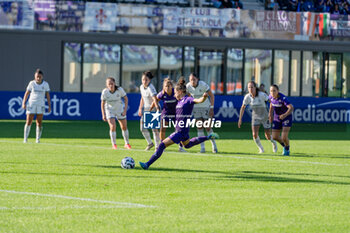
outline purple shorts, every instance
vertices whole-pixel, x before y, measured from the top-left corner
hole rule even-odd
[[[174,143],[179,144],[181,142],[183,142],[189,139],[189,134],[187,133],[177,132],[172,133],[169,137]]]
[[[281,129],[284,127],[291,127],[292,125],[292,115],[287,116],[285,119],[282,120],[276,119],[273,120],[272,129],[280,130]]]

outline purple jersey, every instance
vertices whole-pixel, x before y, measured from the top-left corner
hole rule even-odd
[[[176,106],[176,130],[177,132],[181,132],[183,134],[188,134],[189,132],[189,127],[187,124],[187,122],[189,122],[192,116],[192,113],[194,105],[194,98],[186,95],[179,101],[178,102]]]
[[[274,119],[277,120],[279,119],[279,116],[287,112],[288,108],[287,107],[290,103],[286,96],[281,93],[279,93],[277,99],[273,98],[270,94],[269,99],[270,100],[272,107],[273,105],[274,113]]]
[[[176,112],[177,99],[175,98],[174,93],[174,89],[172,89],[172,94],[170,95],[167,94],[167,92],[162,91],[157,94],[157,98],[161,100],[163,100],[163,104],[162,117],[173,116],[175,116]]]

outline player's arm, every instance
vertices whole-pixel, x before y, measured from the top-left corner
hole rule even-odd
[[[49,109],[48,110],[49,114],[51,111],[51,100],[49,92],[46,92],[46,96],[48,104]]]
[[[214,116],[214,105],[215,99],[214,95],[211,90],[207,90],[209,91],[207,92],[210,99],[210,107],[209,116],[212,117]]]
[[[292,104],[291,104],[287,105],[287,107],[288,108],[287,112],[279,116],[281,117],[278,117],[282,120],[288,116],[293,112],[294,108]]]
[[[105,107],[105,101],[103,100],[101,100],[101,107],[102,117],[103,121],[107,121],[105,111],[104,105]]]
[[[247,105],[242,104],[241,109],[240,107],[240,112],[238,124],[238,128],[240,128],[242,123],[242,119],[246,106]]]
[[[269,120],[271,124],[273,121],[273,107],[271,103],[270,102],[269,115]]]
[[[195,99],[192,101],[196,104],[202,103],[208,98],[208,94],[205,92],[202,97],[198,98],[199,99]]]
[[[26,102],[30,93],[31,92],[27,90],[25,93],[24,98],[23,96],[22,107],[24,110],[26,107]]]
[[[142,110],[144,103],[142,96],[141,95],[141,99],[140,102],[138,115],[141,117],[142,115]]]
[[[155,104],[155,106],[158,112],[160,111],[160,107],[158,103],[160,102],[158,100],[157,102],[157,97],[155,96],[152,97],[153,100],[152,105]]]
[[[128,106],[128,98],[126,94],[123,98],[124,98],[124,103],[125,107],[124,108],[124,113],[123,111],[122,116],[125,116],[127,112]]]
[[[159,102],[160,100],[159,97],[158,99],[156,95],[154,100],[154,97],[153,100],[152,104],[150,108],[150,110],[151,112],[153,108],[159,106]]]

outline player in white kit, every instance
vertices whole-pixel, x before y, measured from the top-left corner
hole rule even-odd
[[[36,69],[34,76],[34,80],[30,81],[27,87],[22,103],[22,108],[26,110],[26,123],[24,129],[24,143],[27,143],[28,137],[30,132],[31,126],[33,119],[36,114],[36,143],[40,143],[40,140],[43,128],[42,124],[43,116],[45,112],[45,95],[48,103],[48,112],[51,112],[51,102],[49,92],[50,91],[49,84],[43,80],[43,73],[40,69]],[[27,103],[27,101],[29,95],[29,99]]]
[[[248,84],[248,89],[249,93],[245,95],[240,111],[240,114],[238,124],[238,128],[240,128],[242,123],[242,119],[246,106],[250,105],[252,112],[252,133],[254,141],[259,149],[259,153],[264,153],[264,149],[261,143],[259,136],[259,130],[261,123],[265,130],[265,135],[266,139],[271,141],[274,154],[277,150],[277,145],[275,141],[271,137],[271,132],[270,134],[271,127],[271,123],[269,122],[267,109],[266,104],[268,100],[268,96],[263,92],[259,91],[254,81],[250,81]]]
[[[147,151],[154,147],[149,131],[143,127],[143,112],[146,111],[150,111],[153,101],[157,104],[156,97],[157,93],[155,88],[154,88],[153,84],[150,83],[152,78],[153,78],[153,74],[149,71],[145,71],[142,76],[142,83],[140,87],[141,97],[140,101],[138,114],[141,118],[140,123],[140,129],[148,144],[145,150]],[[160,143],[159,130],[157,129],[152,129],[153,135],[153,140],[154,138],[156,149],[155,147],[156,150]],[[160,110],[159,106],[156,106],[158,112]]]
[[[194,72],[189,75],[189,82],[186,86],[188,94],[189,93],[195,98],[200,98],[204,93],[208,93],[209,99],[207,99],[202,103],[194,105],[193,112],[193,117],[198,121],[202,121],[210,119],[214,116],[214,96],[209,87],[206,83],[200,80]],[[212,152],[217,153],[218,151],[215,139],[211,139],[212,147]],[[201,128],[197,128],[198,137],[205,136],[203,127]],[[201,148],[200,152],[205,154],[205,145],[203,141],[201,144]],[[213,131],[210,126],[206,130],[209,136]]]
[[[125,143],[124,148],[131,149],[129,142],[129,132],[127,127],[127,123],[126,116],[128,105],[128,99],[126,93],[122,87],[116,86],[114,77],[108,77],[106,80],[106,88],[102,91],[101,98],[101,109],[103,121],[107,121],[109,125],[110,129],[109,133],[113,149],[117,149],[116,140],[116,123],[115,118],[117,118],[122,131],[123,138]],[[124,107],[123,104],[122,99],[124,99]]]

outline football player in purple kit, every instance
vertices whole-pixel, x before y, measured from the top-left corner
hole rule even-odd
[[[270,88],[270,93],[269,98],[270,102],[269,117],[270,122],[273,124],[272,129],[272,135],[273,139],[279,142],[283,147],[283,155],[289,156],[290,152],[290,147],[288,135],[292,124],[292,113],[294,109],[293,105],[289,102],[286,96],[279,92],[278,86],[274,84]],[[282,129],[282,135],[280,135]]]
[[[194,137],[190,139],[189,136],[189,126],[187,123],[190,121],[193,109],[194,104],[203,103],[207,98],[209,94],[205,93],[200,98],[196,99],[187,95],[185,81],[182,77],[178,82],[175,88],[175,96],[178,101],[176,108],[176,131],[168,137],[162,141],[156,151],[146,163],[140,162],[139,163],[142,168],[146,170],[158,159],[159,159],[166,147],[167,147],[175,143],[177,144],[181,143],[185,148],[190,148],[203,142],[210,139],[217,139],[218,137],[217,133],[212,133],[207,136]]]
[[[170,125],[170,121],[175,121],[176,110],[177,100],[175,97],[173,84],[172,80],[168,77],[163,80],[163,87],[162,91],[157,94],[156,98],[156,102],[153,102],[150,110],[152,111],[152,110],[155,106],[159,106],[159,101],[163,100],[163,107],[161,115],[160,141],[161,140],[162,142],[165,138],[166,127],[167,129]],[[179,144],[179,151],[182,152],[187,152],[182,148]]]

